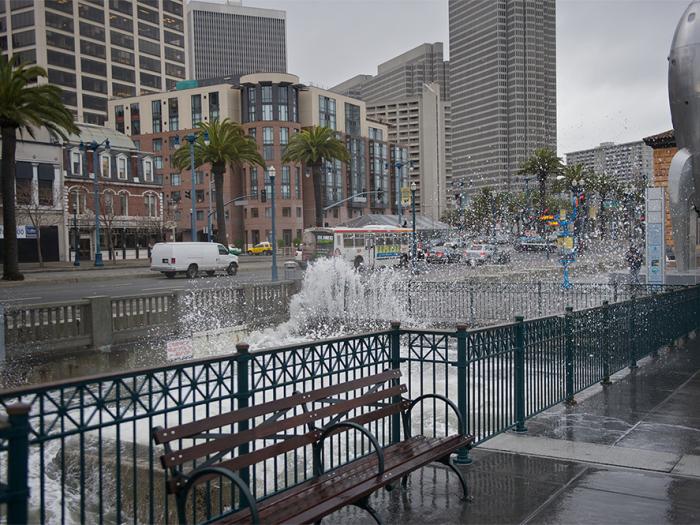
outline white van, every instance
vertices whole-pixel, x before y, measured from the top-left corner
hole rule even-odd
[[[228,249],[223,244],[204,242],[169,242],[165,243],[158,243],[153,246],[151,254],[151,270],[163,273],[169,278],[174,278],[177,273],[185,273],[188,278],[194,278],[201,272],[205,272],[209,276],[213,276],[216,271],[225,271],[229,275],[236,275],[238,268],[238,257],[229,253]]]

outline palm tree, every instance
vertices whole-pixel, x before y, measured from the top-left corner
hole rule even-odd
[[[598,193],[600,200],[599,221],[600,235],[602,240],[605,236],[606,232],[606,213],[605,202],[609,196],[617,194],[619,192],[620,184],[615,178],[605,173],[601,173],[599,174],[595,174],[592,180],[592,189]]]
[[[0,137],[2,141],[2,158],[1,163],[4,236],[4,255],[3,280],[23,280],[23,275],[19,272],[18,259],[18,249],[16,232],[15,197],[15,164],[17,133],[26,131],[33,139],[35,129],[46,128],[53,137],[60,137],[65,140],[70,133],[80,133],[73,121],[73,114],[63,105],[60,87],[47,84],[37,85],[38,78],[48,76],[43,68],[33,65],[20,64],[18,58],[14,56],[10,61],[4,55],[0,59]]]
[[[323,198],[321,181],[321,168],[326,161],[336,161],[349,162],[350,157],[344,143],[335,136],[335,132],[331,128],[315,126],[311,128],[302,130],[291,138],[282,158],[282,163],[299,162],[312,169],[315,211],[315,226],[323,226]]]
[[[555,152],[547,148],[539,148],[522,164],[518,174],[523,175],[527,175],[536,177],[539,184],[540,212],[544,212],[546,208],[546,185],[549,177],[559,174],[562,169],[562,162]],[[539,220],[540,230],[542,225]]]
[[[571,165],[566,165],[562,167],[560,174],[554,186],[556,192],[568,191],[567,192],[573,191],[573,188],[577,186],[574,181],[583,181],[587,187],[591,187],[594,178],[593,173],[586,169],[586,167],[581,164],[575,164]]]
[[[200,167],[209,163],[213,174],[216,199],[217,233],[217,240],[225,245],[227,241],[224,205],[224,175],[228,165],[234,172],[232,191],[236,197],[240,194],[243,186],[242,175],[242,168],[244,164],[253,164],[265,168],[265,163],[257,148],[255,140],[246,135],[241,125],[227,118],[222,121],[199,122],[194,148],[195,167]],[[187,169],[191,166],[190,149],[189,144],[185,143],[175,152],[174,161],[176,167],[182,170]],[[242,213],[241,209],[238,223],[243,224]],[[195,195],[191,195],[191,199],[196,199]]]

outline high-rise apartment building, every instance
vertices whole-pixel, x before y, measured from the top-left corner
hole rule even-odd
[[[450,179],[450,129],[449,76],[449,62],[443,60],[443,43],[426,43],[408,51],[378,66],[377,76],[358,75],[332,88],[336,92],[362,99],[366,102],[368,118],[387,124],[389,128],[389,141],[409,145],[410,180],[417,183],[416,204],[420,214],[438,220],[452,201],[449,195]]]
[[[74,112],[78,121],[102,125],[107,119],[107,103],[109,99],[165,90],[174,88],[177,81],[185,78],[185,50],[183,0],[0,0],[0,48],[3,54],[18,55],[22,61],[36,64],[48,70],[48,82],[62,87],[64,103]]]
[[[286,45],[286,15],[284,11],[246,7],[238,0],[227,0],[226,4],[198,1],[192,1],[186,7],[188,50],[187,65],[188,77],[192,79],[205,79],[230,76],[235,77],[256,72],[287,72]]]
[[[536,148],[547,147],[556,150],[556,63],[555,0],[449,0],[451,118],[452,122],[452,177],[472,189],[489,186],[500,189],[513,189],[525,185],[516,175],[521,164]]]
[[[566,158],[567,165],[582,164],[586,170],[600,174],[605,174],[622,183],[638,183],[645,185],[652,182],[653,174],[653,149],[641,141],[619,144],[612,142],[605,142],[594,148],[567,153]]]

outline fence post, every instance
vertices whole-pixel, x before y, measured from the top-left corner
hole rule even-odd
[[[239,410],[248,407],[251,395],[249,387],[249,364],[250,358],[249,349],[249,345],[245,343],[236,343],[237,359],[237,391],[236,396],[238,400],[238,405],[235,409]],[[249,467],[246,467],[239,471],[240,478],[250,487],[250,482]],[[249,429],[249,421],[245,419],[238,423],[238,432],[244,432]],[[239,456],[249,453],[249,444],[247,442],[239,446]]]
[[[609,313],[609,302],[604,300],[602,304],[603,312],[603,339],[604,343],[603,352],[603,378],[600,385],[609,385],[613,383],[610,380],[610,357],[611,331]]]
[[[458,396],[457,403],[458,409],[465,423],[465,433],[469,435],[468,400],[468,366],[467,343],[467,327],[463,324],[458,324],[456,328],[457,348],[457,362],[458,374],[457,378],[458,386]],[[455,463],[462,464],[470,464],[472,460],[469,455],[469,450],[466,446],[458,450]]]
[[[400,368],[400,329],[401,323],[398,321],[392,321],[391,324],[390,349],[391,355],[391,365],[392,369],[397,370]],[[392,426],[391,439],[392,443],[399,443],[401,440],[400,434],[401,428],[401,418],[399,413],[397,413],[392,415],[391,426]],[[392,403],[401,403],[401,396],[398,394],[392,398]],[[398,378],[392,381],[392,386],[398,386]]]
[[[574,397],[574,345],[573,322],[573,307],[567,306],[565,309],[565,404],[572,405],[576,404]]]
[[[541,281],[538,281],[537,285],[538,307],[538,316],[542,315],[543,302],[542,293],[542,285]]]
[[[628,339],[629,343],[629,368],[633,370],[637,368],[636,353],[636,345],[637,339],[636,328],[636,302],[635,291],[633,290],[630,300],[628,313],[629,317],[629,335]]]
[[[476,320],[475,308],[474,299],[474,290],[470,289],[469,293],[470,303],[470,322],[472,326],[475,326],[477,321]]]
[[[28,476],[29,434],[29,420],[30,404],[18,403],[6,408],[9,421],[7,452],[8,457],[7,470],[7,491],[9,495],[7,503],[7,524],[13,524],[28,523],[28,501],[29,497]]]
[[[525,335],[524,316],[515,316],[515,379],[514,383],[515,389],[515,415],[516,423],[515,432],[522,433],[527,431],[525,424]]]
[[[94,296],[86,298],[90,304],[90,325],[92,346],[99,350],[109,350],[113,342],[113,330],[112,301],[110,297],[106,296]]]

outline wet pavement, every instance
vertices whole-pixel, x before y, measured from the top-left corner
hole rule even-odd
[[[699,336],[670,351],[664,349],[657,358],[644,359],[637,370],[622,372],[613,376],[613,384],[605,387],[596,386],[581,393],[575,407],[557,406],[527,421],[528,432],[524,434],[507,433],[496,437],[472,451],[473,464],[460,467],[466,475],[473,501],[462,502],[459,483],[454,474],[442,467],[428,467],[412,474],[407,489],[376,493],[369,500],[384,522],[390,524],[456,523],[477,524],[535,523],[540,524],[683,524],[700,523],[700,340]],[[370,516],[360,509],[346,508],[328,517],[323,523],[372,523]]]

